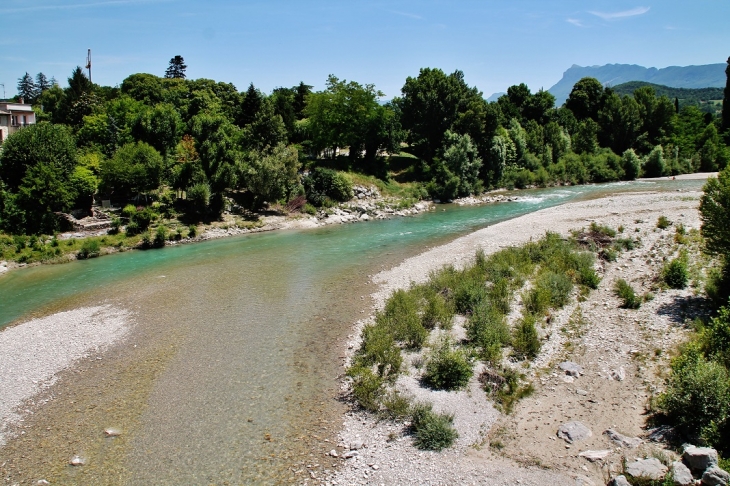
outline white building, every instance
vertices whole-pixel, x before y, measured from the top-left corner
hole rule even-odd
[[[21,98],[20,103],[4,102],[0,102],[0,144],[4,142],[9,136],[24,127],[36,123],[36,117],[31,105],[25,104]]]

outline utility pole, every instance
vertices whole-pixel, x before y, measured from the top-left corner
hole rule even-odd
[[[0,87],[1,85],[3,89],[3,101],[5,98],[5,85],[4,83],[0,83]]]
[[[85,67],[88,69],[88,73],[89,81],[91,82],[92,79],[91,74],[91,64],[92,66],[91,59],[91,49],[88,49],[87,54],[87,62]]]

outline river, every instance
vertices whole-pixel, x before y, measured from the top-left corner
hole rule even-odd
[[[356,224],[248,235],[156,250],[127,252],[91,260],[12,271],[0,279],[0,325],[80,306],[106,304],[130,310],[135,327],[129,340],[95,361],[79,365],[82,372],[66,371],[52,391],[54,399],[28,418],[29,432],[20,440],[9,443],[5,453],[30,455],[31,459],[16,459],[38,468],[33,474],[69,484],[216,484],[287,483],[304,463],[324,461],[311,452],[335,440],[339,417],[346,407],[338,398],[343,342],[355,321],[369,311],[371,287],[369,276],[423,250],[488,225],[561,203],[626,191],[701,189],[703,180],[618,183],[516,192],[519,201],[471,207],[444,205],[422,215]],[[81,449],[90,459],[85,471],[51,464]],[[112,424],[126,433],[112,445],[99,431]]]

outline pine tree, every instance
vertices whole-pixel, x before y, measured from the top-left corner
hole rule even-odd
[[[41,72],[36,75],[36,85],[40,95],[42,93],[46,90],[52,87],[52,83],[47,78],[44,73]]]
[[[185,71],[187,67],[182,56],[177,55],[169,61],[169,66],[166,71],[164,78],[185,79],[186,77]]]
[[[263,96],[259,90],[251,83],[244,96],[240,108],[238,119],[238,125],[242,127],[248,125],[254,121],[257,113],[261,110],[261,106],[263,102]]]
[[[18,83],[17,88],[18,96],[23,98],[25,102],[30,104],[34,103],[38,95],[38,88],[34,81],[32,76],[26,72],[24,76],[18,79]]]

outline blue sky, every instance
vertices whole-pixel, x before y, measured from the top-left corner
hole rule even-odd
[[[321,90],[328,75],[374,85],[390,98],[398,95],[407,76],[417,76],[421,67],[436,67],[448,72],[462,70],[468,83],[476,86],[487,96],[524,81],[532,90],[551,87],[571,65],[595,65],[625,63],[657,67],[725,62],[730,54],[730,0],[597,1],[507,0],[459,1],[417,0],[298,0],[241,1],[223,0],[2,0],[0,4],[0,78],[8,97],[15,95],[17,80],[26,72],[55,76],[63,88],[74,66],[84,66],[87,49],[92,48],[94,83],[115,86],[130,74],[141,72],[163,75],[171,57],[182,54],[188,66],[187,78],[206,78],[233,83],[242,92],[251,82],[267,94],[277,86],[292,86],[303,81]]]

